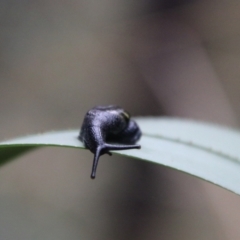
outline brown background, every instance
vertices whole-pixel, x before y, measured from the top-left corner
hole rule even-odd
[[[203,120],[238,127],[240,119],[240,86],[239,82],[240,70],[240,2],[235,0],[185,1],[116,1],[16,1],[0,1],[0,102],[1,121],[0,126],[0,136],[2,140],[21,135],[59,129],[79,128],[85,113],[90,108],[99,104],[119,104],[135,115],[170,115]],[[240,238],[240,197],[210,184],[181,173],[156,165],[115,156],[105,156],[101,158],[97,179],[93,182],[89,177],[92,161],[92,154],[87,151],[52,148],[47,148],[36,151],[24,156],[0,169],[0,239],[48,240],[83,239],[155,239],[236,240]]]

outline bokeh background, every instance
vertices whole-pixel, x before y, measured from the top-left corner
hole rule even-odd
[[[240,79],[240,2],[236,0],[186,0],[132,1],[106,0],[34,1],[0,0],[0,110],[1,114],[0,131],[1,141],[22,135],[53,130],[79,128],[87,110],[96,105],[105,104],[119,104],[134,115],[167,115],[202,120],[235,127],[239,127],[240,117]],[[236,240],[240,238],[240,198],[232,193],[182,173],[157,165],[116,156],[102,156],[99,166],[97,179],[93,181],[89,178],[93,155],[87,151],[47,148],[32,152],[0,168],[0,239],[9,240],[17,239],[32,240],[99,239],[155,239]]]

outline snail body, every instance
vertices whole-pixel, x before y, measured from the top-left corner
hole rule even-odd
[[[114,150],[139,149],[141,145],[135,144],[141,137],[141,132],[136,122],[130,119],[130,115],[120,107],[112,105],[108,106],[99,106],[95,107],[87,112],[84,119],[80,132],[79,139],[84,143],[85,147],[89,149],[94,155],[91,177],[93,180],[96,175],[96,171],[100,155],[107,154],[112,155],[109,151]]]

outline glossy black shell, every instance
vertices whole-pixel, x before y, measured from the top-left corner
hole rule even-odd
[[[79,138],[90,151],[94,153],[94,160],[91,178],[95,178],[95,174],[99,157],[105,153],[112,154],[108,151],[113,150],[123,150],[127,149],[140,148],[140,145],[134,144],[141,138],[141,132],[136,122],[130,119],[130,115],[120,107],[112,105],[108,106],[98,106],[88,111],[84,119],[80,132]]]

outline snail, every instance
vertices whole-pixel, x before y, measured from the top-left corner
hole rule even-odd
[[[89,149],[94,155],[93,165],[92,167],[91,178],[94,179],[96,175],[96,171],[100,155],[106,154],[113,155],[108,151],[115,150],[138,149],[142,147],[135,143],[140,139],[141,135],[141,131],[135,121],[130,119],[129,113],[124,110],[120,107],[113,105],[107,106],[98,106],[93,108],[87,112],[83,121],[82,125],[78,139],[84,143],[85,147]]]

